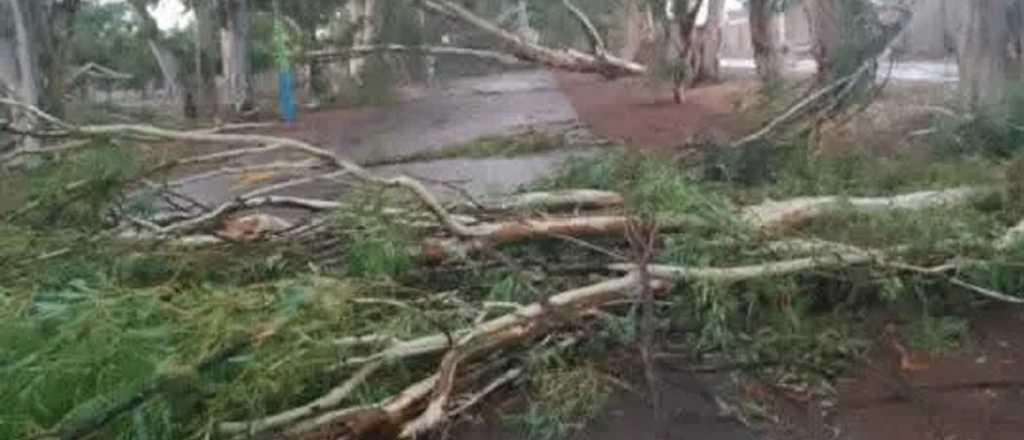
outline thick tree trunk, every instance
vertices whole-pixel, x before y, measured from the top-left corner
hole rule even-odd
[[[190,93],[195,109],[196,116],[203,119],[217,119],[219,112],[219,105],[218,90],[216,81],[217,73],[217,63],[219,47],[217,12],[215,0],[202,0],[195,2],[194,9],[196,20],[196,64],[195,78]]]
[[[694,38],[698,40],[694,46],[701,52],[698,58],[699,63],[696,67],[696,74],[694,80],[698,82],[716,82],[721,79],[719,50],[722,42],[722,32],[721,27],[725,17],[725,0],[708,0],[707,19],[705,23],[698,28]]]
[[[223,40],[226,47],[225,54],[223,61],[225,75],[227,94],[231,104],[236,112],[246,112],[251,110],[255,104],[252,66],[249,43],[249,35],[250,21],[248,0],[222,0],[224,5],[225,21]]]
[[[693,3],[689,0],[667,0],[666,5],[666,11],[667,21],[666,26],[668,46],[667,63],[672,66],[673,74],[673,95],[676,103],[682,103],[686,86],[694,82],[698,75],[698,70],[702,63],[700,59],[701,51],[699,50],[700,44],[696,29],[696,22],[698,14],[703,5],[703,0],[697,0]]]
[[[902,12],[896,21],[889,23],[883,23],[874,3],[868,0],[820,0],[805,3],[814,38],[812,51],[818,65],[817,80],[819,86],[825,86],[859,71],[865,74],[858,74],[858,87],[870,86],[876,77],[877,63],[869,66],[871,70],[863,71],[864,63],[870,63],[877,59],[892,43],[904,29],[910,17],[909,11]]]
[[[45,22],[36,23],[36,31],[45,42],[44,50],[40,51],[37,55],[41,57],[41,64],[43,72],[42,107],[51,114],[60,117],[64,116],[65,110],[64,104],[66,87],[66,80],[71,44],[74,37],[74,21],[81,4],[81,0],[52,1],[49,5],[49,13],[42,17]]]
[[[1008,60],[1008,46],[1010,38],[1007,22],[1008,10],[1005,0],[972,0],[970,4],[969,16],[964,43],[964,48],[960,54],[960,82],[962,101],[965,107],[972,110],[982,110],[998,105],[1006,93],[1008,82],[1007,74]]]
[[[17,53],[19,72],[19,87],[18,94],[21,101],[29,105],[38,106],[40,102],[39,86],[40,82],[38,62],[32,36],[29,31],[29,25],[30,21],[27,14],[29,13],[22,4],[23,0],[9,0],[15,24]],[[32,115],[26,114],[22,117],[29,120]]]
[[[372,44],[376,38],[377,33],[376,0],[349,0],[346,5],[351,19],[354,25],[358,27],[357,31],[353,35],[352,46],[357,47],[366,46]],[[353,57],[349,62],[349,73],[352,78],[361,84],[366,64],[366,57]]]
[[[842,37],[840,16],[842,8],[841,4],[842,0],[818,0],[803,3],[811,27],[812,43],[812,54],[817,64],[817,84],[824,85],[831,83],[835,78],[836,64],[841,51]]]
[[[750,10],[750,15],[749,19],[752,44],[757,72],[762,81],[766,83],[775,81],[781,78],[783,69],[783,60],[781,50],[781,15],[774,9],[774,0],[750,0],[749,6]]]

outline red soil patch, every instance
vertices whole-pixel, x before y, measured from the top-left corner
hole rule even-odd
[[[851,439],[898,439],[902,440],[969,439],[1007,440],[1024,438],[1024,330],[1024,314],[1020,309],[1005,307],[991,310],[973,320],[972,345],[961,356],[933,357],[923,353],[913,353],[914,363],[925,365],[925,369],[909,371],[899,368],[900,362],[894,350],[881,346],[874,360],[876,371],[865,372],[861,378],[840,387],[840,411],[837,421],[849,434]]]
[[[671,91],[666,87],[652,85],[642,78],[626,78],[609,81],[594,75],[555,72],[556,77],[562,90],[568,97],[582,121],[588,124],[595,133],[609,139],[642,148],[659,148],[680,146],[697,137],[721,138],[735,133],[737,126],[736,109],[742,96],[751,92],[751,81],[733,81],[699,87],[688,91],[684,102],[680,104],[673,103]]]
[[[911,350],[908,357],[901,354],[891,335],[882,335],[867,364],[853,378],[838,381],[838,403],[826,421],[815,417],[821,405],[812,405],[806,400],[757,385],[750,386],[751,396],[767,405],[783,422],[769,431],[767,438],[788,440],[830,438],[837,433],[845,440],[1007,440],[1024,438],[1024,330],[1024,310],[1005,307],[987,310],[972,319],[971,341],[961,354],[936,357],[925,352]]]

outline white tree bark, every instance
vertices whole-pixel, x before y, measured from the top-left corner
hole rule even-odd
[[[972,110],[982,110],[997,105],[1005,96],[1008,83],[1007,75],[1009,32],[1006,18],[1008,12],[1006,0],[973,0],[969,2],[969,16],[964,43],[965,47],[960,54],[960,85],[963,105]]]
[[[17,54],[20,80],[18,93],[20,100],[32,106],[40,106],[40,91],[39,86],[40,82],[38,60],[34,49],[33,40],[29,32],[27,12],[22,4],[22,0],[9,0],[15,24]],[[15,124],[19,129],[31,130],[37,120],[31,112],[15,110]],[[38,140],[27,138],[23,147],[28,148],[38,147]]]
[[[367,46],[372,44],[376,38],[378,27],[376,13],[377,11],[376,0],[349,0],[346,5],[350,18],[358,29],[353,35],[352,47],[358,47]],[[352,78],[361,83],[365,72],[366,62],[366,57],[352,57],[349,62],[349,73]]]
[[[223,60],[228,99],[237,113],[251,110],[254,106],[254,91],[252,65],[250,56],[249,39],[250,18],[248,0],[222,0],[226,17],[222,43],[225,46]]]

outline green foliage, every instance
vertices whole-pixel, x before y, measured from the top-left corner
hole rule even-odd
[[[566,142],[561,137],[538,132],[531,131],[522,134],[483,137],[469,142],[447,146],[439,150],[421,152],[401,157],[397,162],[418,162],[447,159],[464,158],[479,158],[510,157],[547,152],[567,148]],[[388,160],[393,164],[396,160]]]
[[[405,226],[401,224],[401,220],[385,214],[385,210],[393,200],[388,192],[379,192],[367,191],[351,195],[351,208],[338,213],[337,220],[340,227],[350,238],[346,253],[346,261],[347,273],[352,276],[368,278],[394,278],[403,274],[412,266],[412,257],[410,253],[413,241]]]
[[[518,275],[514,274],[510,274],[503,277],[491,286],[486,296],[488,300],[510,302],[525,304],[532,303],[537,299],[534,291],[530,289]]]
[[[912,347],[938,354],[949,354],[962,347],[969,333],[969,324],[965,318],[953,316],[934,317],[926,312],[921,318],[913,321],[907,330],[907,340]]]
[[[766,188],[768,194],[778,198],[798,196],[825,195],[846,195],[871,196],[940,188],[991,183],[998,181],[999,177],[992,162],[986,159],[961,156],[941,156],[934,157],[918,152],[899,153],[891,155],[870,154],[857,152],[836,154],[808,155],[802,149],[796,148],[782,160],[776,182]]]
[[[1007,159],[1024,150],[1024,96],[1024,83],[1016,82],[1011,84],[1003,101],[990,108],[983,109],[977,114],[961,119],[942,118],[935,126],[936,130],[930,140],[937,148],[939,152],[951,157],[966,156],[978,156],[990,159]]]
[[[618,191],[626,196],[629,209],[634,213],[654,216],[667,221],[689,218],[696,224],[705,224],[711,229],[731,229],[739,224],[732,216],[731,206],[728,200],[694,183],[691,178],[669,160],[652,155],[644,155],[618,151],[570,160],[552,176],[537,183],[539,189],[591,188]]]
[[[531,376],[529,387],[531,399],[525,412],[505,416],[503,420],[507,426],[529,440],[559,440],[568,438],[576,431],[598,416],[611,394],[612,388],[602,376],[591,367],[576,368],[556,366],[538,372]]]
[[[74,25],[75,37],[72,41],[72,64],[78,66],[93,62],[133,76],[128,85],[140,89],[150,80],[161,78],[161,72],[130,6],[123,2],[107,2],[100,4],[92,4],[83,6],[77,16]]]
[[[29,203],[22,208],[26,212],[20,219],[39,226],[44,225],[61,228],[92,229],[102,226],[105,221],[106,210],[122,199],[123,184],[135,175],[137,168],[134,156],[117,146],[89,148],[65,160],[45,160],[22,175],[10,176],[10,180],[24,179],[24,189]]]
[[[805,232],[822,239],[874,248],[888,248],[901,245],[908,245],[912,248],[906,252],[912,255],[915,251],[923,255],[930,253],[967,255],[994,237],[1002,228],[991,214],[972,208],[940,208],[910,212],[897,212],[868,215],[858,214],[839,214],[813,222]]]

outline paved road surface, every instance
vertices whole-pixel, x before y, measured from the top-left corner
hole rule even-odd
[[[357,109],[331,110],[302,115],[296,124],[277,130],[273,134],[297,138],[331,149],[357,163],[433,150],[487,136],[514,134],[528,128],[565,127],[577,122],[576,114],[568,100],[557,88],[554,78],[546,71],[534,70],[455,80],[441,89],[420,91],[418,97],[395,104]],[[510,191],[548,172],[572,154],[564,151],[508,159],[448,160],[384,167],[374,170],[383,175],[403,173],[429,178],[464,182],[467,189],[476,194]],[[233,176],[203,181],[184,187],[183,191],[206,203],[216,204],[237,196],[252,188],[240,188]],[[291,189],[280,194],[326,197],[337,197],[339,193],[328,186],[316,185]],[[263,163],[266,158],[252,157],[233,165]],[[435,189],[450,198],[455,193],[435,184]]]

